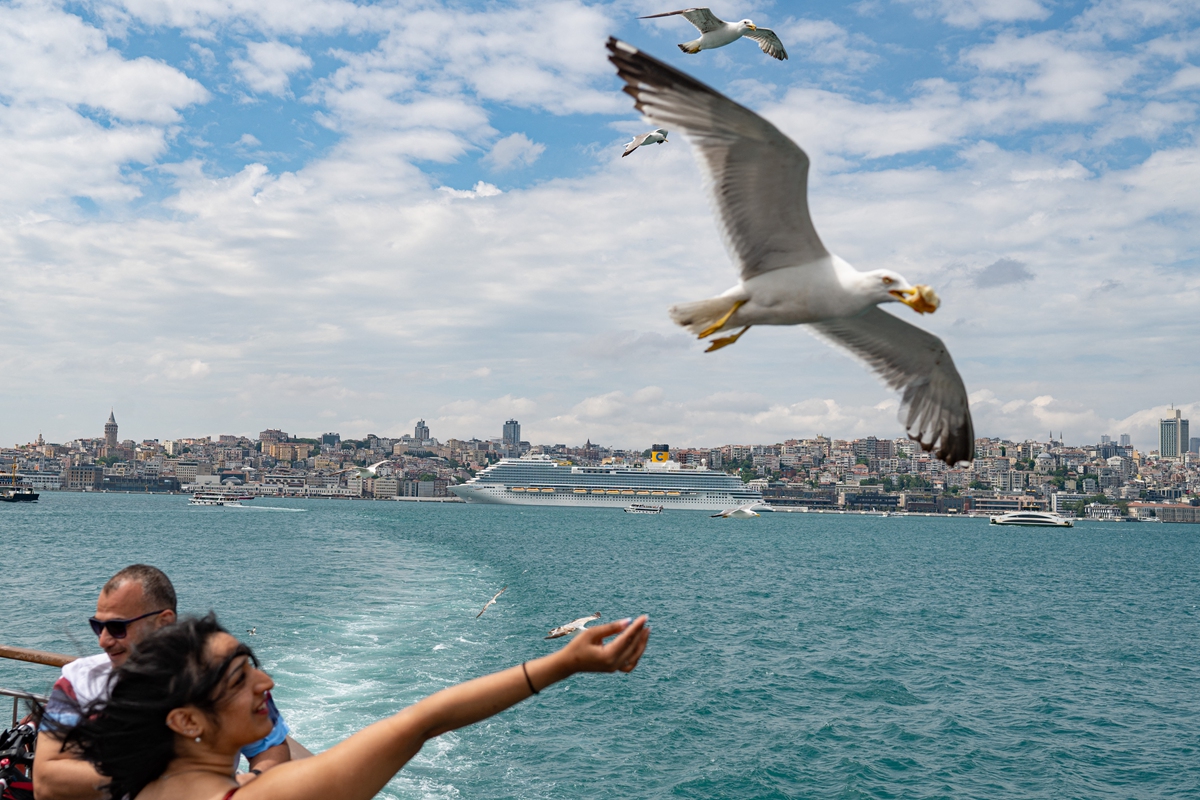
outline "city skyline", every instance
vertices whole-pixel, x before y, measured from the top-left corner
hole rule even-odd
[[[255,429],[265,421],[297,430],[404,431],[422,414],[434,428],[494,436],[498,419],[521,418],[526,438],[547,441],[777,441],[800,435],[900,435],[894,395],[844,356],[797,330],[759,328],[736,348],[710,354],[668,320],[667,306],[723,292],[734,274],[702,194],[695,158],[684,138],[620,158],[630,134],[646,131],[603,55],[604,38],[613,34],[705,81],[774,122],[811,155],[810,206],[824,243],[861,269],[889,268],[938,290],[944,305],[920,324],[946,341],[970,394],[976,430],[1019,439],[1061,431],[1077,442],[1128,432],[1146,449],[1169,402],[1197,414],[1198,334],[1200,228],[1194,196],[1200,179],[1198,5],[1072,1],[898,0],[855,4],[731,2],[722,13],[749,16],[780,34],[792,58],[781,64],[749,47],[682,55],[677,20],[639,21],[628,3],[428,2],[421,9],[318,0],[276,5],[99,1],[85,4],[11,4],[0,7],[6,188],[1,206],[0,441],[92,435],[95,405],[118,407],[128,430],[154,436]],[[534,18],[556,36],[511,36]]]
[[[219,433],[160,436],[126,437],[120,441],[156,441],[168,446],[178,440],[218,439],[230,437],[256,440],[269,433],[271,442],[276,435],[328,444],[336,440],[361,441],[373,436],[390,440],[410,439],[414,441],[483,441],[498,443],[508,452],[514,452],[519,444],[530,445],[530,440],[522,440],[522,422],[511,417],[500,424],[500,433],[436,436],[424,417],[419,417],[408,425],[412,432],[399,434],[392,430],[365,431],[355,434],[324,430],[320,432],[285,432],[284,428],[269,428],[256,431],[236,431],[224,430]],[[1057,441],[1074,446],[1110,443],[1144,452],[1163,452],[1161,445],[1173,436],[1185,451],[1196,452],[1197,438],[1189,436],[1189,418],[1184,417],[1186,407],[1170,404],[1168,413],[1155,420],[1155,435],[1151,446],[1139,446],[1132,434],[1125,432],[1102,434],[1090,441],[1068,438],[1063,431],[1048,431],[1046,438],[1035,437],[1016,438],[977,432],[976,440],[1047,442]],[[677,441],[675,446],[687,449],[719,447],[732,444],[745,445],[777,444],[789,440],[805,440],[820,437],[842,440],[851,440],[869,437],[884,440],[906,440],[905,435],[889,436],[873,432],[855,436],[839,436],[820,431],[787,436],[774,442],[759,441],[687,442]],[[103,434],[74,436],[58,439],[59,443],[80,440],[103,440],[107,447],[116,447],[119,425],[115,416],[115,408],[110,408],[110,413],[103,427]],[[650,446],[637,443],[611,442],[605,446],[623,450],[642,450]],[[583,447],[585,443],[570,443],[538,439],[532,443],[541,446],[556,446]],[[39,430],[36,440],[54,442],[53,437],[47,440]],[[31,439],[27,442],[14,442],[15,447],[23,447],[35,441]],[[1178,451],[1170,450],[1166,457],[1178,457]],[[593,437],[587,437],[587,444],[593,444]]]

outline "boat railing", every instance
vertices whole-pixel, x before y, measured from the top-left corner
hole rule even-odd
[[[76,657],[52,652],[0,644],[0,658],[4,658],[60,668],[76,660]],[[13,697],[13,727],[19,719],[19,706],[22,699],[31,704],[37,703],[44,704],[48,700],[45,696],[21,691],[0,688],[0,696]],[[287,741],[292,759],[306,758],[314,754],[289,735]]]
[[[34,705],[44,705],[47,699],[46,696],[15,690],[0,687],[0,696],[8,697],[12,697],[12,718],[11,727],[16,727],[19,720],[25,716],[20,713],[20,704],[22,700],[28,701],[29,709],[28,713],[32,713]]]

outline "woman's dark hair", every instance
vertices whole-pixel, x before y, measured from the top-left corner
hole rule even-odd
[[[94,764],[100,773],[110,778],[109,790],[112,799],[134,798],[145,786],[160,776],[175,757],[175,733],[166,726],[169,711],[191,705],[210,715],[214,713],[229,688],[225,675],[234,659],[245,656],[258,663],[247,646],[241,645],[216,665],[205,658],[208,643],[213,634],[225,632],[212,612],[203,617],[186,617],[149,635],[137,644],[125,663],[110,676],[110,696],[81,711],[81,721],[63,735],[64,745]]]

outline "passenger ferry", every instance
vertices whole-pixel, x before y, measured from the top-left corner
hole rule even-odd
[[[225,493],[221,492],[195,492],[189,501],[189,505],[200,506],[219,506],[242,507],[239,501],[253,499],[251,495]]]
[[[518,459],[504,459],[482,471],[467,483],[449,487],[450,491],[466,501],[473,503],[624,508],[632,503],[661,506],[665,509],[689,509],[715,511],[762,501],[761,492],[744,485],[739,478],[716,470],[683,468],[671,459],[666,445],[655,445],[645,467],[609,465],[594,467],[564,465],[545,455],[526,456]]]
[[[663,511],[663,506],[655,505],[634,503],[629,505],[624,508],[625,513],[642,514],[657,514]]]
[[[1044,527],[1073,527],[1073,521],[1053,513],[1034,511],[1017,511],[990,518],[990,524],[1001,525]]]

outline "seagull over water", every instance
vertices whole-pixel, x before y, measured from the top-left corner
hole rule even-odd
[[[807,200],[808,157],[803,150],[765,119],[689,76],[616,39],[609,38],[610,57],[639,111],[656,123],[681,131],[697,149],[722,236],[741,274],[738,284],[718,297],[674,306],[668,311],[675,322],[704,338],[722,331],[740,331],[711,341],[707,353],[733,344],[753,325],[807,325],[809,330],[856,357],[902,397],[899,416],[911,439],[950,465],[972,460],[974,434],[965,387],[941,339],[878,308],[881,303],[901,302],[919,313],[933,313],[941,302],[931,287],[912,284],[891,269],[861,272],[825,249],[810,219]]]
[[[788,56],[781,41],[772,30],[758,27],[748,18],[737,22],[725,22],[716,17],[707,7],[694,7],[680,10],[639,17],[639,19],[652,19],[673,16],[682,16],[694,25],[702,34],[698,39],[677,45],[684,53],[693,54],[727,45],[743,37],[755,40],[763,52],[778,60],[787,60]]]
[[[500,596],[507,590],[508,586],[505,586],[488,601],[483,607],[477,616],[476,619],[482,616],[484,612],[486,612],[488,608],[495,604]]]
[[[627,156],[643,145],[667,143],[667,139],[668,131],[662,127],[658,129],[635,137],[625,148],[622,157]]]
[[[749,503],[733,508],[729,508],[711,516],[711,518],[732,518],[737,519],[757,517],[761,516],[758,512],[754,511],[754,507],[758,503]]]
[[[548,640],[562,637],[583,630],[589,622],[599,619],[601,615],[599,611],[591,615],[552,629],[544,639]]]

